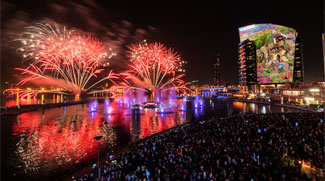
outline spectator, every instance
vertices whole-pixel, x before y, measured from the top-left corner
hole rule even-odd
[[[284,180],[288,179],[293,180],[307,180],[306,176],[301,173],[301,166],[300,161],[305,161],[310,163],[317,168],[323,168],[324,158],[324,124],[319,120],[324,119],[323,113],[290,113],[288,114],[248,115],[242,115],[235,117],[222,118],[190,123],[163,133],[158,134],[144,141],[128,151],[113,157],[102,165],[102,180],[164,180],[167,178],[170,180]],[[96,180],[97,174],[95,170],[93,172],[77,180]]]

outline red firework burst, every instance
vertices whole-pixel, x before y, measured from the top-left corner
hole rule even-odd
[[[186,87],[184,82],[181,78],[185,75],[184,74],[176,75],[177,69],[178,71],[183,61],[181,59],[179,54],[172,49],[166,47],[160,43],[150,43],[144,42],[140,43],[134,44],[129,47],[129,66],[131,70],[124,73],[125,77],[125,85],[130,85],[130,80],[137,88],[142,87],[149,90],[160,89],[160,90],[165,89],[174,88],[178,89],[178,88],[182,89]]]
[[[115,53],[108,55],[106,48],[102,42],[92,35],[83,32],[79,30],[68,30],[65,28],[60,28],[55,24],[53,27],[48,24],[37,24],[36,26],[26,27],[27,31],[22,34],[20,40],[24,46],[18,49],[22,52],[24,62],[25,61],[30,62],[30,66],[25,69],[20,69],[25,74],[30,76],[20,81],[21,84],[34,79],[45,78],[65,79],[66,83],[71,84],[78,88],[81,91],[87,91],[90,87],[86,87],[89,80],[102,70],[97,69],[107,58],[111,58]],[[103,79],[108,79],[109,76]]]

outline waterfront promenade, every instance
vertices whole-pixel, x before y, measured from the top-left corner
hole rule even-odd
[[[297,105],[287,104],[282,104],[270,102],[264,101],[253,100],[243,99],[233,99],[233,101],[242,102],[254,103],[261,104],[272,105],[284,107],[295,109],[297,109],[309,112],[318,112],[317,110],[306,107],[302,107]]]

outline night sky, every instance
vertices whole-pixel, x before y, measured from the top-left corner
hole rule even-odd
[[[94,33],[109,45],[117,49],[119,55],[110,64],[117,69],[124,66],[126,61],[122,54],[129,44],[146,38],[150,41],[158,41],[174,49],[181,54],[182,58],[189,62],[186,66],[186,81],[199,80],[200,85],[213,83],[213,74],[214,54],[219,52],[221,56],[221,69],[222,83],[238,83],[238,46],[239,40],[238,27],[256,23],[270,23],[282,25],[294,28],[302,38],[304,59],[305,81],[316,81],[323,77],[323,66],[321,34],[324,30],[324,1],[271,1],[260,3],[262,1],[226,1],[229,3],[213,3],[209,1],[178,2],[156,1],[113,1],[49,1],[24,1],[13,3],[9,1],[1,1],[1,35],[2,39],[1,46],[1,86],[4,81],[15,82],[15,76],[12,75],[13,67],[22,66],[20,59],[15,51],[15,43],[9,42],[12,38],[18,35],[24,27],[41,20],[51,20],[70,27],[79,28],[85,31]]]

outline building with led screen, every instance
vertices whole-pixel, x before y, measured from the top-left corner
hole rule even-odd
[[[300,48],[299,51],[299,63],[295,63],[296,59],[295,58],[296,43],[297,33],[295,29],[284,26],[272,24],[255,24],[239,28],[240,39],[239,52],[247,52],[248,51],[255,54],[256,70],[256,78],[258,84],[276,84],[281,83],[292,82],[296,80],[301,81],[303,76],[302,61],[302,53]],[[243,50],[243,43],[246,42],[247,44],[247,40],[255,42],[255,49]],[[247,73],[247,66],[242,65],[246,63],[240,62],[240,74],[246,71]],[[246,72],[246,83],[241,80],[242,85],[249,85],[247,79],[254,80],[254,77],[249,77]],[[241,58],[243,55],[240,53],[240,61],[247,61],[247,58]],[[296,77],[294,79],[294,71],[296,76],[300,75],[300,78]],[[250,71],[255,70],[253,65]],[[302,44],[297,42],[299,46]],[[242,78],[242,74],[238,77]],[[255,76],[254,73],[250,75]]]

